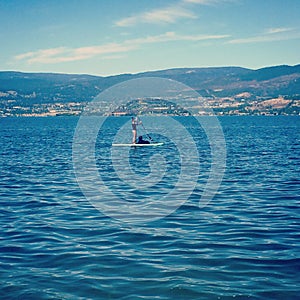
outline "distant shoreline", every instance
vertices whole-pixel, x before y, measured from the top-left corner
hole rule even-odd
[[[188,116],[178,115],[173,115],[169,114],[171,115],[139,115],[142,117],[214,117],[212,116],[221,117],[292,117],[299,117],[300,115],[300,114],[222,114],[192,115]],[[58,114],[60,115],[16,115],[4,116],[0,116],[0,119],[19,118],[59,118],[63,117],[70,118],[79,118],[83,115]],[[131,116],[129,115],[121,116],[117,116],[109,115],[111,116],[97,115],[85,115],[85,117],[102,117],[106,118],[110,117],[111,118],[128,118]]]

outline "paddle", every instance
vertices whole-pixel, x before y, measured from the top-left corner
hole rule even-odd
[[[148,135],[147,131],[144,126],[142,122],[141,124],[143,128],[146,133],[147,136],[150,140],[151,141],[153,142],[153,140],[149,134]]]

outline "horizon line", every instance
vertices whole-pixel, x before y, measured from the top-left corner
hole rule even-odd
[[[123,75],[136,75],[146,73],[154,72],[158,72],[172,70],[186,69],[190,70],[195,69],[209,69],[232,68],[240,68],[255,71],[266,68],[279,67],[287,66],[288,67],[295,67],[300,65],[300,63],[298,63],[293,65],[289,64],[284,64],[268,65],[261,67],[256,68],[252,67],[248,67],[235,65],[210,66],[194,67],[173,67],[161,69],[143,70],[145,71],[129,72],[119,73],[104,75],[88,73],[73,72],[45,71],[32,71],[10,70],[0,70],[0,73],[11,72],[26,74],[48,74],[67,75],[90,76],[107,78],[105,77],[111,77]]]

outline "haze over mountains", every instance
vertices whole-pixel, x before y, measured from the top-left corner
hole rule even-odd
[[[218,98],[231,97],[232,99],[239,98],[242,94],[249,100],[264,101],[262,100],[281,97],[285,99],[294,100],[300,100],[300,65],[291,66],[283,65],[263,68],[255,70],[238,67],[185,68],[180,68],[147,72],[135,74],[124,74],[105,77],[86,75],[60,74],[46,73],[28,73],[4,71],[0,73],[0,98],[1,108],[6,103],[13,103],[20,106],[52,103],[87,102],[106,88],[123,81],[143,77],[153,76],[173,79],[183,83],[198,91],[203,97],[211,97]]]

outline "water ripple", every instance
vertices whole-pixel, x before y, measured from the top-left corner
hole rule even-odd
[[[228,157],[227,170],[221,187],[214,199],[206,206],[199,209],[198,202],[207,173],[208,163],[203,161],[199,185],[188,201],[169,216],[147,225],[132,227],[109,218],[94,208],[84,197],[77,184],[72,165],[71,145],[77,118],[24,118],[0,120],[0,165],[0,220],[1,224],[0,247],[0,299],[190,299],[297,299],[299,295],[300,246],[299,181],[299,117],[251,118],[233,117],[221,119],[226,138]],[[199,144],[204,154],[207,146]],[[111,176],[107,167],[107,179]]]

